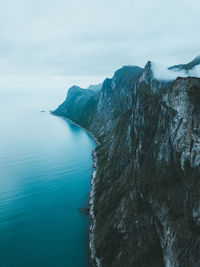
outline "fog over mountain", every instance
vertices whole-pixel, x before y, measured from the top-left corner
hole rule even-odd
[[[154,76],[156,79],[161,80],[174,80],[178,77],[195,77],[200,78],[200,56],[197,56],[194,60],[187,64],[182,64],[170,67],[167,67],[153,62],[152,65]]]

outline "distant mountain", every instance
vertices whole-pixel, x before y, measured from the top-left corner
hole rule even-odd
[[[198,65],[200,65],[200,55],[198,56],[193,60],[190,62],[186,64],[181,64],[170,67],[169,66],[169,70],[183,70],[188,71],[192,69]]]
[[[96,159],[96,171],[93,176],[90,200],[90,216],[91,220],[89,240],[93,265],[99,267],[200,267],[200,261],[200,79],[192,77],[182,78],[181,77],[169,82],[161,81],[154,78],[150,60],[144,68],[133,66],[126,66],[115,72],[113,79],[105,79],[101,90],[97,91],[89,90],[84,90],[78,87],[73,87],[69,90],[66,100],[52,113],[68,118],[89,130],[100,141],[94,152]],[[187,71],[200,64],[200,56],[187,64],[181,64],[170,68]]]
[[[101,84],[94,85],[90,85],[87,89],[95,91],[98,91],[102,89],[102,84],[103,86],[102,82]]]

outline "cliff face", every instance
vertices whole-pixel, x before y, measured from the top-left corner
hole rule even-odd
[[[66,100],[54,113],[68,118],[84,127],[93,133],[100,142],[95,151],[97,159],[97,170],[93,181],[92,208],[93,213],[91,230],[94,238],[92,244],[95,250],[93,257],[94,264],[107,267],[121,266],[156,267],[162,266],[173,267],[196,267],[200,266],[200,111],[200,78],[178,78],[174,81],[168,82],[161,82],[154,79],[149,61],[144,69],[137,67],[125,67],[117,71],[112,79],[105,79],[101,91],[82,90],[75,88],[70,89]]]

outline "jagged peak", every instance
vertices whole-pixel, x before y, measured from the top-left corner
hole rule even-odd
[[[149,73],[153,73],[152,67],[153,63],[152,61],[148,61],[145,66],[144,68],[144,72]]]
[[[152,61],[148,61],[145,66],[143,73],[143,76],[146,81],[146,83],[147,81],[149,85],[150,84],[152,79],[153,79],[153,74],[152,65]]]
[[[145,69],[150,69],[152,66],[152,61],[149,60],[146,64],[145,67]]]

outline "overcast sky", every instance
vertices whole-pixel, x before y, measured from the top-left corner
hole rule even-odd
[[[114,71],[124,65],[135,65],[144,66],[147,61],[151,60],[169,65],[188,62],[200,53],[200,18],[199,14],[200,6],[200,0],[136,0],[39,0],[0,0],[0,86],[26,86],[30,83],[34,86],[57,86],[67,86],[80,80],[80,85],[84,86],[90,83],[100,82],[105,77],[110,77]]]

